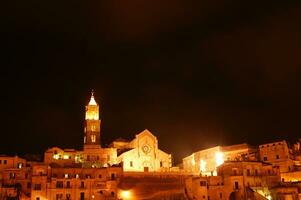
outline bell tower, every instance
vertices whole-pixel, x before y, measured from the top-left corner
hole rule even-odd
[[[85,119],[84,138],[84,148],[99,148],[101,147],[100,140],[100,127],[101,121],[99,118],[99,106],[96,102],[94,98],[94,93],[92,89],[92,91],[90,100],[86,108]]]

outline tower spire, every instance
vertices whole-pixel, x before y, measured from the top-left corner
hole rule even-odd
[[[95,100],[94,97],[94,90],[92,90],[91,93],[90,101],[89,102],[87,106],[86,104],[85,123],[85,128],[84,145],[88,147],[90,145],[100,145],[100,125],[101,121],[99,118],[99,106]]]
[[[88,105],[95,105],[96,107],[97,104],[94,98],[94,90],[92,89],[91,93],[91,97]]]

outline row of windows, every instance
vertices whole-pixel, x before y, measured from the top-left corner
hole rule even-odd
[[[2,164],[6,165],[7,164],[7,160],[0,160],[0,164]]]
[[[63,194],[61,193],[57,193],[56,196],[56,200],[62,200],[63,198]],[[81,192],[80,195],[80,200],[85,200],[85,192]],[[71,199],[71,195],[72,194],[68,193],[66,194],[66,198],[64,199],[69,200]],[[115,195],[115,194],[112,190],[111,195],[113,198]],[[40,197],[36,197],[36,200],[40,200]],[[100,191],[100,194],[104,193],[102,192],[104,191]],[[94,195],[92,195],[92,199],[94,199]]]
[[[130,161],[130,167],[134,167],[133,162],[134,161]],[[163,163],[164,162],[160,161],[160,167],[163,167]]]
[[[265,161],[269,161],[268,160],[267,156],[264,156],[263,160]],[[280,156],[278,155],[276,155],[276,159],[280,159]]]
[[[76,179],[80,178],[84,178],[83,177],[87,178],[91,178],[91,175],[89,174],[84,175],[86,176],[81,176],[78,174],[73,175],[69,174],[64,174],[64,178],[69,179],[74,178],[78,178]],[[52,174],[53,179],[54,178],[56,178],[59,176],[56,174]],[[98,178],[102,178],[102,175],[100,174],[99,173]]]
[[[267,146],[263,145],[262,144],[261,148],[268,147],[270,146],[270,144],[265,145]],[[272,146],[276,146],[278,144],[274,143],[272,144],[271,145]],[[279,141],[278,145],[282,145],[281,141],[280,143]]]

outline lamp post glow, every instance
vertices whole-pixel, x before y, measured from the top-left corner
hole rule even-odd
[[[130,199],[131,195],[130,191],[121,191],[120,196],[122,197],[120,198],[126,200]]]

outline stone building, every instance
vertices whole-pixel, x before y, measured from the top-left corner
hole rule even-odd
[[[136,135],[135,139],[129,142],[121,141],[116,141],[112,143],[113,147],[117,148],[118,152],[117,162],[122,164],[124,171],[138,171],[142,172],[155,171],[169,171],[172,164],[171,161],[171,155],[164,152],[158,148],[158,140],[149,130],[145,130],[140,133]]]
[[[0,199],[5,199],[13,197],[17,197],[21,199],[25,199],[29,197],[31,190],[31,169],[29,165],[26,161],[26,160],[21,158],[17,156],[11,156],[1,155],[0,158]]]
[[[192,199],[207,199],[216,200],[218,199],[223,200],[234,199],[238,200],[245,199],[257,199],[256,196],[266,199],[270,198],[271,194],[269,188],[277,185],[280,180],[280,176],[278,168],[273,167],[272,165],[260,162],[252,161],[226,161],[218,167],[217,172],[217,176],[206,176],[192,177],[186,180],[186,192],[188,196]]]
[[[47,150],[44,155],[44,163],[48,164],[55,163],[61,166],[71,166],[75,164],[82,165],[86,167],[104,167],[118,164],[117,163],[117,152],[116,148],[105,148],[101,147],[101,121],[99,117],[99,105],[95,102],[93,91],[90,100],[86,108],[85,119],[85,123],[83,144],[83,150],[67,149],[61,149],[57,147],[53,147]]]
[[[290,154],[290,151],[286,141],[284,140],[282,141],[281,141],[270,143],[259,145],[258,152],[259,150],[259,157],[261,161],[273,164],[274,166],[278,166],[280,168],[280,172],[285,172],[292,171],[294,167],[294,162]]]
[[[101,127],[101,121],[99,117],[99,106],[95,101],[93,92],[86,108],[83,146],[83,150],[67,149],[62,149],[58,147],[49,148],[44,154],[44,163],[38,163],[32,166],[32,181],[31,200],[69,200],[73,199],[82,200],[86,200],[117,199],[117,186],[119,178],[122,176],[122,168],[117,165],[117,148],[103,148],[100,141],[101,137],[100,133]]]
[[[163,199],[169,200],[173,199],[186,200],[198,199],[203,200],[268,200],[301,200],[301,152],[300,143],[295,144],[290,150],[286,141],[282,141],[260,145],[257,149],[245,143],[231,146],[218,146],[193,153],[183,159],[183,170],[172,170],[172,160],[171,155],[159,149],[158,140],[150,131],[145,130],[135,136],[132,141],[118,139],[114,141],[108,149],[101,146],[101,120],[99,116],[99,107],[92,92],[90,100],[86,107],[83,146],[80,150],[55,147],[50,148],[44,152],[44,162],[30,162],[17,156],[0,156],[0,200],[12,200],[17,199],[30,200],[106,200],[129,199],[133,200],[148,199],[156,200]]]
[[[32,173],[32,185],[31,200],[69,200],[73,199],[84,200],[90,199],[91,200],[113,199],[117,199],[117,186],[119,179],[122,175],[122,169],[119,167],[95,168],[71,167],[52,167],[46,164],[38,164],[33,166]]]
[[[191,155],[184,158],[183,161],[183,167],[184,171],[189,172],[194,174],[211,175],[217,175],[216,168],[225,162],[226,160],[231,161],[237,161],[256,160],[256,149],[247,144],[243,143],[244,144],[240,144],[228,146],[218,146],[211,148],[192,153]]]

